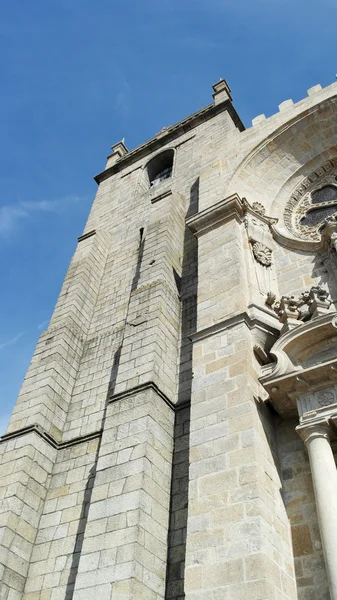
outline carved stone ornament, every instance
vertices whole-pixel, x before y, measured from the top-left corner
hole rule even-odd
[[[334,391],[330,389],[331,390],[323,390],[319,392],[316,393],[317,397],[317,402],[320,407],[325,407],[335,403],[335,396]]]
[[[334,214],[324,219],[324,222],[320,225],[319,229],[319,233],[321,237],[321,242],[318,248],[318,252],[331,252],[329,251],[337,252],[337,214]]]
[[[264,216],[266,212],[266,210],[264,206],[261,203],[257,202],[253,202],[251,206],[252,210],[256,213],[262,216]]]
[[[284,213],[284,222],[287,229],[295,236],[300,239],[313,242],[320,242],[320,231],[326,219],[332,219],[337,212],[337,158],[330,160],[308,176],[301,183],[293,192],[286,205]]]
[[[262,265],[268,267],[272,264],[272,250],[262,243],[260,242],[252,242],[252,247],[254,258]]]
[[[272,403],[277,411],[281,414],[295,414],[299,411],[300,416],[314,410],[321,413],[334,406],[334,415],[336,411],[337,395],[337,336],[334,324],[337,316],[335,312],[328,311],[299,325],[280,336],[270,351],[276,362],[263,366],[260,381],[268,393]],[[300,399],[299,408],[297,405]]]
[[[319,415],[324,416],[330,408],[335,412],[336,407],[337,391],[336,385],[331,385],[331,382],[327,381],[326,384],[327,388],[316,391],[310,391],[299,396],[296,401],[299,415],[300,423]]]
[[[276,302],[273,307],[281,323],[285,323],[288,318],[301,322],[305,322],[324,314],[329,311],[331,304],[331,298],[329,292],[321,286],[314,286],[303,292],[298,296],[288,296],[284,295],[279,302]]]

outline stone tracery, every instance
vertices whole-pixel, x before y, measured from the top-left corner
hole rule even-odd
[[[337,158],[328,162],[304,179],[298,187],[293,192],[285,207],[284,214],[284,222],[287,228],[292,234],[301,239],[311,241],[320,241],[319,229],[326,218],[332,217],[337,211],[337,187],[336,178]]]

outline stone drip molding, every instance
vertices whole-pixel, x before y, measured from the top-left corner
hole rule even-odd
[[[299,109],[305,108],[305,104],[306,104],[321,95],[325,95],[330,92],[337,92],[337,83],[335,82],[324,88],[319,84],[312,87],[307,90],[307,97],[306,97],[295,103],[294,103],[292,99],[288,99],[284,101],[278,106],[279,110],[277,113],[275,113],[269,117],[266,117],[265,114],[261,114],[255,117],[252,121],[252,126],[255,127],[262,124],[268,123],[268,124],[272,121],[276,120],[285,113],[287,113],[287,118],[290,118],[290,113]]]
[[[178,406],[174,404],[158,386],[152,381],[147,382],[134,386],[129,389],[114,394],[109,397],[109,401],[110,403],[118,401],[124,398],[132,396],[136,394],[141,393],[145,391],[150,390],[154,391],[173,411],[178,410]],[[181,405],[179,405],[179,409],[181,409]],[[184,403],[185,405],[190,403]]]
[[[78,436],[70,440],[62,442],[58,442],[55,438],[48,433],[38,424],[32,424],[32,425],[19,429],[16,431],[5,434],[0,437],[0,442],[6,442],[13,439],[19,438],[28,434],[33,433],[37,435],[55,449],[59,450],[87,442],[101,437],[103,430],[101,429],[91,433],[82,436]]]
[[[197,237],[202,235],[216,228],[233,219],[235,219],[240,223],[247,210],[247,204],[245,200],[240,198],[239,194],[232,194],[232,195],[222,200],[210,207],[186,219],[186,223],[193,234]]]
[[[100,429],[90,433],[79,436],[63,442],[59,442],[49,433],[44,430],[39,424],[35,423],[12,432],[3,434],[0,438],[0,443],[16,439],[34,433],[56,450],[61,450],[100,438],[102,436],[104,429]],[[154,391],[174,412],[178,412],[190,406],[190,401],[182,402],[178,404],[174,404],[165,394],[153,381],[149,381],[131,388],[120,393],[114,394],[109,397],[109,403],[116,402],[124,398],[132,396],[136,394],[141,393],[150,389]]]
[[[193,343],[195,343],[213,336],[232,328],[244,324],[250,330],[257,328],[263,331],[271,334],[276,337],[279,335],[279,329],[265,322],[261,319],[251,316],[246,312],[241,312],[220,322],[198,331],[190,335],[189,338]],[[268,311],[268,315],[273,314]]]

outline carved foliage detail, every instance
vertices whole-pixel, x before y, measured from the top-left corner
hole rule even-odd
[[[256,242],[252,242],[252,247],[254,258],[262,265],[267,267],[271,265],[272,263],[272,250],[262,243],[260,242],[254,241]]]
[[[253,202],[252,207],[253,211],[258,214],[262,216],[264,216],[266,212],[266,210],[264,206],[260,203],[256,201],[257,202]]]
[[[323,390],[317,393],[317,401],[320,407],[328,406],[333,403],[334,403],[335,399],[334,391],[330,390]]]

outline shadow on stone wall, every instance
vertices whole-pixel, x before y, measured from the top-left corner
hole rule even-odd
[[[309,600],[315,598],[322,600],[329,600],[329,594],[314,497],[310,467],[304,444],[296,432],[297,419],[282,419],[269,403],[260,400],[256,400],[259,416],[264,429],[272,456],[281,484],[279,491],[289,522],[291,533],[292,551],[293,553],[298,600]]]
[[[72,600],[74,592],[75,583],[78,572],[79,562],[81,554],[89,510],[91,502],[92,492],[94,487],[97,469],[97,465],[100,451],[102,437],[100,437],[95,456],[94,463],[90,471],[87,483],[85,488],[82,508],[77,530],[69,577],[67,583],[65,600]],[[113,393],[115,388],[120,360],[122,345],[115,351],[113,366],[112,366],[108,392],[106,399],[101,424],[101,429],[103,432],[110,397]]]
[[[293,552],[295,567],[298,600],[307,600],[313,598],[318,598],[322,600],[330,599],[318,522],[309,460],[304,444],[295,430],[298,420],[284,420],[277,416],[275,421],[276,427],[278,451],[281,473],[283,498],[291,529]]]
[[[184,575],[186,544],[187,515],[188,501],[189,459],[189,439],[190,409],[189,405],[176,412],[174,434],[174,446],[172,470],[171,496],[170,519],[168,541],[168,552],[166,582],[166,592],[165,596],[166,600],[182,600],[184,597]]]
[[[80,519],[79,520],[70,570],[66,591],[65,600],[73,600],[74,590],[79,564],[87,521],[89,508],[90,508],[92,493],[94,487],[101,444],[102,436],[99,441],[93,465],[91,469],[85,489]],[[108,389],[103,412],[100,429],[103,431],[110,399],[114,392],[116,384],[121,355],[125,329],[124,329],[121,343],[114,355],[114,359],[111,371]],[[141,228],[136,264],[134,274],[130,288],[128,307],[130,302],[131,294],[137,287],[140,274],[145,239],[143,235],[144,229]],[[126,314],[125,325],[127,317],[127,309]]]
[[[191,391],[193,374],[192,369],[192,343],[189,336],[196,331],[197,321],[198,248],[196,239],[186,226],[185,230],[183,263],[180,285],[180,294],[182,305],[182,323],[180,357],[177,411],[175,417],[173,462],[172,467],[171,498],[169,531],[168,538],[168,552],[165,600],[181,600],[185,597],[184,592],[184,578],[188,501],[189,463],[189,439]],[[187,216],[198,213],[199,193],[199,178],[191,187],[190,196],[190,201]]]

